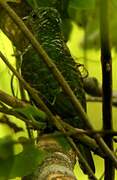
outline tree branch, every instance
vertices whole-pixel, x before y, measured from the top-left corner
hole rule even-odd
[[[95,97],[89,96],[86,98],[87,102],[101,102],[102,104],[103,100],[102,97]],[[115,107],[117,107],[117,97],[115,98],[113,98],[112,101],[112,105]]]
[[[85,130],[77,129],[66,123],[61,120],[61,122],[66,130],[68,130],[66,131],[68,132],[63,135],[72,136],[76,138],[82,143],[87,146],[93,151],[95,152],[93,153],[100,155],[102,157],[104,157],[104,155],[97,144],[96,144],[95,140],[91,138],[86,135],[83,134],[85,134]],[[0,100],[4,103],[14,108],[23,108],[27,106],[29,105],[27,103],[20,100],[14,97],[9,95],[1,90],[0,91]],[[13,109],[7,109],[7,110],[3,108],[0,108],[0,112],[15,116],[16,117],[30,124],[30,122],[33,128],[38,130],[39,126],[38,127],[38,123],[32,123],[31,120],[28,120],[17,113],[18,114],[14,113]],[[87,135],[87,130],[86,133]],[[78,135],[77,137],[75,136]],[[51,135],[52,137],[52,134]]]
[[[49,69],[50,69],[54,76],[58,81],[65,92],[69,97],[72,103],[77,111],[79,115],[85,122],[89,128],[89,129],[93,129],[91,124],[89,123],[89,119],[87,115],[83,109],[79,101],[75,96],[67,83],[64,79],[60,72],[50,59],[47,54],[43,49],[39,43],[34,37],[32,34],[21,20],[16,14],[10,7],[10,6],[2,1],[0,1],[1,6],[3,7],[14,21],[21,29],[22,31],[30,41],[33,46],[37,51],[37,52],[42,58],[47,65]],[[116,168],[117,168],[117,159],[113,152],[110,150],[103,140],[99,134],[97,134],[93,136],[102,149],[110,158],[114,163]],[[45,106],[42,101],[40,101],[39,96],[38,98],[37,94],[33,94],[33,97],[38,104],[38,100],[39,100],[41,104],[41,106],[49,113],[47,113],[50,118],[51,116],[51,119],[57,123],[58,123],[58,121],[56,122],[56,118],[52,116],[52,115]],[[32,92],[30,88],[25,83],[25,88],[27,89],[28,87],[28,91]],[[63,127],[59,127],[60,124],[58,124],[59,129],[63,129]]]
[[[40,166],[38,166],[32,175],[26,176],[21,179],[24,180],[32,180],[32,179],[36,180],[40,179],[41,180],[50,179],[50,180],[54,179],[58,179],[63,180],[61,179],[70,180],[76,180],[75,175],[74,177],[73,171],[75,163],[75,156],[74,151],[70,150],[72,149],[63,150],[63,148],[60,143],[59,143],[52,137],[50,137],[42,136],[39,141],[38,144],[38,148],[44,150],[51,153],[48,155]]]
[[[92,77],[88,77],[83,79],[83,83],[85,91],[88,95],[93,96],[92,99],[94,97],[96,100],[96,97],[98,102],[99,101],[102,99],[100,98],[99,99],[98,101],[98,98],[99,97],[101,97],[102,97],[103,93],[102,85],[101,85],[97,79],[98,78]],[[116,105],[117,97],[117,92],[115,89],[112,93],[113,103],[113,105]]]
[[[13,97],[9,95],[1,90],[0,91],[0,100],[6,104],[12,107],[16,108],[21,107],[25,107],[27,105],[26,102],[20,100],[15,97]]]
[[[39,91],[37,94],[37,92],[34,88],[30,87],[30,86],[20,75],[9,62],[2,53],[3,52],[0,52],[0,56],[4,62],[9,68],[18,79],[23,85],[24,87],[31,95],[41,109],[47,114],[49,122],[55,125],[58,129],[59,130],[64,133],[66,132],[65,129],[62,124],[61,121],[60,117],[56,116],[55,117],[45,104],[39,96]],[[87,169],[87,173],[88,173],[91,178],[92,176],[95,180],[97,179],[94,174],[92,170],[85,159],[80,152],[76,146],[73,141],[70,137],[66,137],[79,158],[86,168]]]

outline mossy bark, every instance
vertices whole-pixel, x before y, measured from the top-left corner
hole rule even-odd
[[[39,141],[37,146],[41,149],[45,150],[49,152],[49,154],[45,160],[43,162],[34,172],[34,173],[28,176],[23,177],[22,180],[76,180],[76,179],[73,172],[76,158],[75,159],[75,154],[73,150],[70,148],[66,150],[58,143],[55,138],[53,138],[44,136],[42,137],[41,137]]]

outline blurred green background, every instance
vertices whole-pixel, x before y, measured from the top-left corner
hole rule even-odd
[[[79,63],[86,63],[86,68],[88,69],[89,75],[89,76],[93,76],[97,78],[101,84],[101,78],[102,80],[101,74],[100,51],[95,49],[93,49],[87,50],[87,62],[84,62],[84,52],[82,48],[81,47],[81,42],[83,41],[84,33],[83,29],[73,24],[73,29],[71,33],[70,38],[67,44],[68,44],[69,47],[72,55]],[[87,109],[88,115],[95,129],[101,129],[102,125],[102,107],[101,103],[97,103],[91,102],[93,103],[87,103]],[[1,60],[0,63],[0,75],[1,79],[0,84],[0,89],[1,89],[10,94],[11,94],[11,90],[10,86],[11,76],[12,75],[8,68],[7,68]],[[11,64],[15,65],[15,60],[13,56],[13,51],[12,44],[2,32],[0,32],[0,50],[5,54],[3,55],[7,56]],[[112,56],[113,76],[113,89],[116,90],[117,88],[117,54],[113,47],[112,52]],[[99,179],[103,173],[103,160],[97,156],[95,155],[94,154],[94,158],[96,166],[96,175]],[[16,138],[17,138],[14,134],[11,129],[4,125],[4,126],[0,124],[0,137],[2,137],[7,134],[13,135],[15,139]],[[87,180],[87,176],[84,176],[82,172],[78,166],[76,165],[75,169],[75,173],[79,180]],[[116,131],[117,129],[117,125],[116,121],[117,113],[117,109],[113,107],[113,127]],[[25,128],[25,126],[23,122],[11,117],[12,120],[16,122],[21,126]],[[18,136],[22,135],[27,136],[27,135],[26,131],[23,132],[18,134]],[[16,153],[21,150],[17,145],[16,149]],[[17,92],[18,91],[17,86],[17,81],[15,80],[16,87],[15,92]],[[116,173],[116,179],[117,177],[117,171]],[[21,178],[16,178],[17,180]],[[117,146],[115,146],[116,150]]]

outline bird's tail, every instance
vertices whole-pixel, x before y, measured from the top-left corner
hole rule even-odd
[[[94,173],[95,173],[95,167],[92,155],[90,149],[88,147],[81,144],[77,144],[77,146],[82,155],[85,159]],[[89,174],[87,172],[87,169],[85,168],[83,163],[79,160],[79,163],[81,168],[85,174]]]

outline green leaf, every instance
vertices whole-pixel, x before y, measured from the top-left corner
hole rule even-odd
[[[12,136],[5,136],[4,138],[0,138],[0,180],[5,180],[9,179],[9,175],[11,171],[14,161],[14,153],[13,148],[14,142],[11,137]]]
[[[22,108],[15,108],[16,111],[21,113],[27,117],[28,118],[30,118],[32,116],[36,116],[42,119],[43,120],[45,120],[47,118],[46,114],[42,111],[36,108],[35,106],[27,105],[26,107]]]
[[[4,160],[10,157],[13,153],[13,149],[14,141],[13,141],[11,136],[5,136],[4,138],[0,138],[0,159],[3,159]]]
[[[1,159],[3,160],[0,159],[0,180],[8,180],[10,176],[11,171],[13,166],[14,160],[14,156],[11,156],[5,160]]]
[[[26,107],[20,108],[16,108],[12,109],[14,110],[27,118],[27,119],[32,120],[32,122],[39,126],[41,128],[39,129],[44,129],[46,125],[46,121],[44,120],[47,118],[46,114],[42,111],[36,108],[35,106],[27,105]],[[38,123],[35,122],[39,121],[38,122]]]
[[[79,9],[91,9],[95,7],[95,2],[97,1],[93,0],[70,0],[69,3],[69,8],[73,8],[77,9],[81,8]]]
[[[23,176],[31,174],[44,160],[48,154],[46,151],[40,150],[36,147],[35,148],[34,144],[28,143],[30,144],[25,144],[24,147],[23,151],[19,154],[15,156],[13,168],[10,176],[11,178],[19,176]]]

